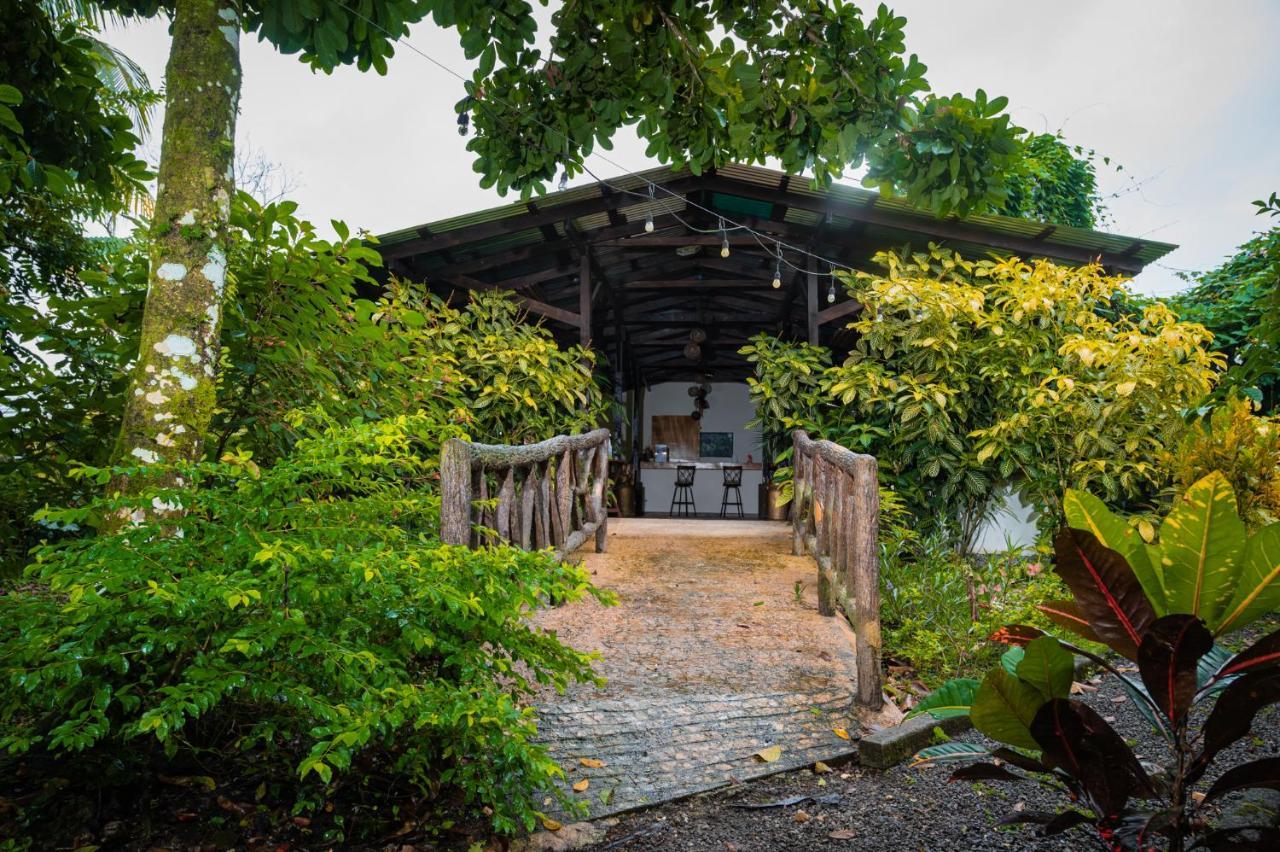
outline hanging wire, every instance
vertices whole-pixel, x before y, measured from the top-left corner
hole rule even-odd
[[[727,248],[727,232],[741,230],[750,233],[763,248],[767,248],[761,240],[766,240],[773,244],[782,262],[792,268],[819,277],[834,277],[836,269],[852,272],[853,267],[799,247],[735,221],[631,170],[597,151],[593,151],[590,156],[595,156],[622,172],[620,177],[637,179],[648,185],[648,196],[614,184],[600,177],[586,165],[585,158],[576,164],[601,185],[615,192],[642,199],[652,199],[655,191],[660,191],[694,209],[720,219],[720,227],[715,229],[702,229],[693,226],[673,212],[667,214],[695,233],[725,233],[722,255]],[[463,83],[470,82],[468,78],[420,49],[406,38],[398,37],[353,7],[347,7],[347,11],[388,37],[392,42],[400,44]],[[810,272],[781,257],[781,249],[821,262],[829,267],[830,271],[826,273]],[[567,188],[568,145],[571,140],[581,150],[584,146],[561,130],[554,128],[534,116],[533,122],[544,129],[564,136],[566,141],[566,166],[561,175],[559,185],[561,192]],[[490,92],[486,97],[514,110],[513,105]],[[483,107],[485,101],[474,97],[468,106],[472,108]],[[460,121],[459,132],[465,132]],[[545,151],[550,153],[549,149],[539,145]]]

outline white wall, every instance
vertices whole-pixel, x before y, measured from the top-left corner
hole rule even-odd
[[[711,407],[704,411],[700,426],[703,431],[734,432],[734,462],[745,462],[749,453],[756,462],[762,461],[761,435],[758,429],[747,429],[746,424],[756,416],[745,383],[713,383],[707,399]],[[687,392],[693,381],[656,384],[646,392],[644,402],[643,447],[652,446],[651,417],[667,415],[687,415],[694,410],[694,402]],[[641,470],[641,477],[645,487],[646,513],[653,515],[665,515],[669,508],[674,487],[675,470]],[[722,474],[715,470],[698,470],[694,482],[694,498],[699,513],[719,513],[723,493]],[[751,518],[758,514],[758,486],[761,480],[761,471],[743,471],[742,497],[744,513]],[[729,458],[707,460],[729,462]]]
[[[976,551],[982,553],[1000,552],[1006,549],[1007,544],[1024,547],[1029,547],[1035,544],[1037,534],[1036,519],[1033,509],[1023,503],[1017,493],[1006,487],[1002,492],[1004,505],[1000,512],[980,530],[975,547]]]

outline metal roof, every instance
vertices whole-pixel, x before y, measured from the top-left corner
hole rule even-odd
[[[758,166],[730,165],[715,169],[715,175],[746,186],[754,186],[766,192],[785,192],[819,201],[833,201],[919,223],[923,226],[951,223],[973,229],[975,239],[951,239],[960,249],[1001,249],[980,238],[984,234],[994,238],[1002,236],[1035,241],[1044,255],[1054,257],[1056,250],[1081,250],[1102,256],[1122,257],[1143,267],[1177,248],[1175,244],[997,214],[974,214],[962,219],[955,217],[943,219],[900,198],[887,197],[869,189],[841,184],[816,189],[809,179]],[[643,193],[649,183],[661,185],[693,176],[689,170],[660,167],[544,195],[527,201],[522,200],[378,235],[383,251],[401,243],[482,224],[520,217],[611,195],[613,188]],[[684,201],[659,194],[653,205],[638,199],[635,204],[617,208],[628,219],[652,208],[656,216],[684,209]],[[537,227],[523,233],[484,238],[485,251],[539,240]],[[784,221],[814,226],[823,216],[815,211],[791,207]],[[607,225],[607,211],[573,218],[582,230],[593,230]],[[833,216],[836,225],[847,217]]]

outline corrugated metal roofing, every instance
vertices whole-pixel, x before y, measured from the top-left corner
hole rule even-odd
[[[605,198],[617,190],[643,191],[650,182],[660,185],[691,175],[690,171],[661,167],[541,196],[529,202],[519,201],[380,235],[378,239],[384,247],[471,226],[530,214],[531,204],[540,213],[581,201]],[[1054,245],[1128,257],[1146,265],[1176,249],[1173,244],[995,214],[975,214],[955,222],[993,234],[1032,240],[1046,231],[1050,232],[1038,242],[1050,256]],[[840,184],[816,189],[805,176],[792,176],[759,166],[729,165],[717,169],[717,176],[771,190],[782,188],[791,193],[814,198],[831,198],[910,219],[938,223],[938,217],[899,198],[888,198],[868,189]],[[490,237],[475,242],[489,251],[501,247],[512,247],[542,239],[537,228],[515,234]],[[813,226],[822,216],[817,213],[790,207],[784,219],[788,222]],[[604,227],[609,220],[606,212],[578,217],[577,224],[584,229]],[[656,214],[683,209],[683,202],[669,211],[665,207],[675,200],[659,193],[653,208]],[[629,219],[642,214],[648,203],[643,201],[620,208]]]

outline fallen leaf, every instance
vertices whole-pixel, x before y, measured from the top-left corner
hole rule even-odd
[[[224,796],[219,795],[216,800],[220,808],[231,813],[242,816],[248,812],[249,808],[236,803]]]
[[[207,791],[212,791],[216,789],[217,785],[214,779],[208,776],[169,776],[161,774],[156,777],[162,782],[170,785],[190,788],[193,787],[199,787]]]
[[[798,823],[802,823],[810,821],[812,818],[810,814],[803,810],[797,810],[793,816],[793,820]]]
[[[833,771],[830,766],[821,761],[816,761],[813,767],[813,771],[817,774],[822,774],[829,773]]]
[[[850,740],[850,735],[846,728],[837,727],[832,729],[835,735],[842,739],[846,740]]]
[[[574,783],[572,789],[576,792],[580,793],[587,790],[590,783],[590,779],[583,779],[575,784]]]
[[[1018,801],[1014,806],[1013,810],[1020,813],[1024,811],[1025,807],[1025,801]]]
[[[762,762],[767,763],[771,763],[777,761],[780,757],[782,753],[782,748],[776,745],[764,748],[752,754],[752,756]]]
[[[606,766],[606,763],[602,760],[591,758],[580,758],[579,762],[582,766],[590,768],[602,768]]]
[[[1124,696],[1117,696],[1110,699],[1114,703],[1124,703],[1128,699]]]
[[[1206,797],[1205,793],[1198,791],[1194,791],[1189,795],[1197,807],[1202,804]]]
[[[541,820],[542,824],[546,830],[554,832],[561,830],[563,828],[563,824],[556,820],[546,816],[542,816]]]
[[[312,824],[309,818],[302,816],[296,816],[291,819],[294,825],[301,827],[308,827]]]
[[[598,798],[601,804],[605,805],[609,804],[613,796],[615,788],[611,787],[603,790],[598,794]]]
[[[829,833],[828,836],[830,839],[841,840],[850,840],[855,838],[857,833],[852,829],[839,829]]]

